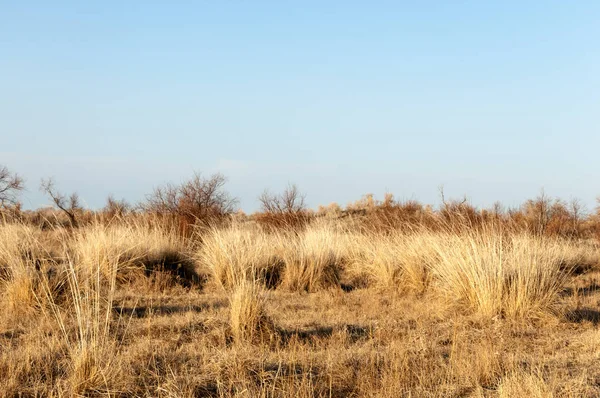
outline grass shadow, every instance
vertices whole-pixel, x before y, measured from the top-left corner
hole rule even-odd
[[[282,343],[287,344],[292,340],[296,340],[307,343],[313,344],[319,340],[329,338],[336,332],[342,331],[347,334],[348,338],[351,343],[354,343],[369,336],[372,332],[372,328],[349,324],[335,327],[331,326],[318,326],[310,328],[289,330],[278,328],[278,333]]]
[[[567,313],[566,317],[569,321],[579,323],[586,322],[590,322],[597,326],[600,322],[600,311],[594,309],[588,308],[582,308],[571,311]]]
[[[564,297],[568,297],[577,295],[578,296],[584,296],[593,294],[600,291],[600,285],[596,283],[593,283],[587,286],[578,288],[564,288],[561,294]]]
[[[217,301],[217,302],[211,304],[207,303],[203,303],[199,305],[188,305],[184,306],[168,305],[146,306],[127,307],[121,306],[114,306],[112,311],[122,316],[138,318],[144,318],[153,315],[169,315],[190,312],[204,312],[208,310],[217,310],[227,306],[226,302]]]
[[[202,288],[208,279],[208,275],[202,275],[197,272],[195,262],[176,251],[165,251],[155,256],[149,257],[143,261],[144,268],[144,272],[147,277],[151,277],[156,272],[165,272],[171,275],[175,283],[187,288],[196,287]]]

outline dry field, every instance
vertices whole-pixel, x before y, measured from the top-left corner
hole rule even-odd
[[[600,291],[599,250],[592,239],[570,239],[504,230],[495,226],[447,231],[419,228],[403,231],[374,231],[355,227],[350,220],[323,217],[294,230],[265,228],[254,221],[234,221],[183,236],[174,228],[133,218],[109,222],[91,222],[78,228],[42,228],[19,222],[0,223],[0,396],[17,396],[292,397],[600,397]]]

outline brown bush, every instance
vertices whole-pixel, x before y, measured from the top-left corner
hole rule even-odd
[[[0,166],[0,209],[4,208],[7,206],[13,206],[17,204],[17,197],[18,193],[24,189],[24,181],[19,175],[11,173],[6,166]]]
[[[116,220],[122,220],[126,216],[132,211],[132,207],[125,199],[117,200],[112,195],[107,198],[107,202],[104,208],[100,212],[100,219],[105,222],[112,222]]]
[[[387,233],[393,231],[407,231],[425,225],[433,224],[432,213],[425,208],[422,204],[414,200],[403,202],[396,201],[391,194],[386,194],[384,201],[380,202],[375,200],[369,195],[365,197],[362,201],[352,204],[349,211],[351,214],[358,215],[361,220],[362,227],[370,231]],[[360,203],[367,205],[361,208]]]
[[[313,217],[307,210],[305,202],[305,195],[300,192],[297,186],[292,184],[287,187],[281,194],[272,194],[265,190],[259,198],[261,205],[261,213],[257,214],[255,218],[260,224],[268,228],[275,229],[298,229],[306,226]]]
[[[78,227],[78,217],[83,214],[83,209],[80,203],[79,197],[77,193],[73,193],[67,197],[67,196],[56,190],[54,180],[50,178],[49,179],[41,181],[40,190],[47,194],[52,200],[55,205],[59,209],[68,217],[71,227]]]
[[[207,225],[221,221],[234,212],[237,200],[223,189],[227,179],[221,174],[214,174],[208,178],[202,177],[199,173],[195,173],[192,179],[179,185],[169,184],[156,188],[152,194],[147,197],[146,203],[141,206],[146,211],[162,218],[174,221],[183,235],[190,235],[191,227],[196,224]]]

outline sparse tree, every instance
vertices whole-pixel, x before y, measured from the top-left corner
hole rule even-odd
[[[580,199],[576,198],[572,198],[570,202],[569,203],[569,210],[571,214],[571,215],[576,222],[580,222],[584,216],[586,212],[586,208],[585,206]]]
[[[103,210],[104,214],[105,214],[110,218],[118,218],[122,217],[128,213],[131,209],[130,204],[124,199],[119,200],[115,199],[111,194],[107,199],[107,202]]]
[[[266,190],[260,195],[259,199],[261,206],[263,212],[275,214],[293,214],[302,212],[306,210],[305,199],[305,195],[300,193],[299,188],[294,184],[290,184],[280,195],[272,194]]]
[[[497,201],[493,203],[491,213],[492,211],[492,215],[496,218],[500,218],[505,212],[505,210],[501,202]]]
[[[586,210],[584,204],[577,198],[572,198],[567,205],[568,218],[569,222],[569,229],[568,233],[569,237],[574,238],[579,237],[582,232],[582,221]]]
[[[258,215],[258,220],[266,226],[277,228],[299,228],[305,225],[309,221],[310,217],[305,204],[305,195],[301,194],[297,186],[292,184],[287,187],[281,194],[272,194],[265,190],[258,198],[261,204],[262,213]]]
[[[195,173],[192,179],[179,185],[167,184],[154,190],[152,194],[147,197],[146,202],[142,207],[148,212],[164,215],[175,215],[185,219],[192,223],[199,221],[205,223],[232,214],[236,208],[237,200],[224,190],[224,186],[227,180],[222,174],[218,173],[206,178],[202,177],[200,173]]]
[[[72,226],[76,228],[78,224],[77,219],[77,213],[82,210],[80,203],[79,197],[77,193],[73,193],[69,196],[64,195],[56,190],[54,180],[50,178],[46,180],[42,179],[40,187],[40,190],[49,196],[57,207],[67,215]]]
[[[11,173],[7,167],[0,165],[0,209],[9,206],[14,206],[18,204],[18,195],[24,188],[24,180],[17,174]]]
[[[530,223],[532,229],[534,233],[541,236],[546,233],[551,217],[552,209],[554,202],[542,189],[539,196],[532,200],[527,201],[524,206],[524,212]]]

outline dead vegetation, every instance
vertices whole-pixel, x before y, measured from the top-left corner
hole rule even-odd
[[[599,395],[600,283],[599,255],[592,216],[577,215],[559,202],[541,198],[526,205],[523,211],[476,210],[464,202],[445,202],[438,210],[414,202],[398,203],[390,196],[380,203],[371,196],[344,209],[334,205],[313,214],[302,206],[282,206],[303,212],[301,224],[265,222],[264,215],[231,218],[221,215],[218,222],[198,226],[196,217],[185,233],[171,219],[112,200],[102,214],[80,215],[77,225],[36,223],[33,219],[4,219],[0,230],[0,396],[62,396],[255,397],[364,397],[594,397]],[[190,196],[185,189],[167,202],[182,207]],[[280,221],[287,210],[269,215]]]

